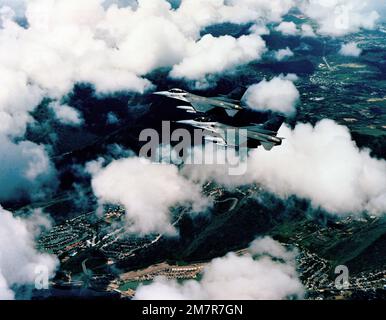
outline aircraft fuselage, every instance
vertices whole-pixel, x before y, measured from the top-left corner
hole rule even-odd
[[[193,108],[189,110],[186,106],[178,106],[179,109],[188,110],[192,112],[196,112],[205,113],[213,109],[218,108],[222,108],[228,110],[233,115],[239,111],[244,109],[241,105],[240,101],[231,99],[224,96],[214,97],[205,97],[194,94],[178,89],[173,89],[168,91],[155,92],[154,94],[164,96],[168,98],[177,100],[189,103]]]

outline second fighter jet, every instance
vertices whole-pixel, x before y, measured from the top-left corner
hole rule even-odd
[[[185,110],[190,113],[206,113],[214,109],[219,108],[223,108],[229,116],[233,116],[239,111],[244,109],[240,100],[233,99],[228,96],[222,95],[214,97],[205,97],[190,93],[181,89],[176,88],[168,91],[162,91],[153,93],[156,95],[165,96],[165,97],[182,101],[187,103],[190,105],[185,105],[177,106],[177,108]],[[244,89],[243,93],[246,91]]]

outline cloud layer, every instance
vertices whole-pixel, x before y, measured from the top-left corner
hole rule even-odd
[[[3,201],[19,199],[25,197],[27,198],[38,199],[45,195],[49,190],[53,191],[56,186],[56,172],[49,159],[45,147],[28,141],[23,141],[15,143],[4,136],[0,135],[0,158],[1,162],[0,177],[0,202]]]
[[[361,55],[362,51],[362,49],[358,47],[357,43],[353,42],[351,42],[349,43],[343,44],[339,52],[341,55],[346,56],[354,57],[358,57]]]
[[[193,211],[199,211],[205,209],[209,202],[201,196],[199,187],[180,175],[176,166],[167,164],[154,164],[147,160],[139,158],[127,158],[114,161],[104,168],[98,170],[94,165],[92,184],[93,191],[101,204],[105,203],[120,204],[125,207],[129,231],[145,234],[155,232],[171,234],[175,234],[175,230],[172,224],[172,219],[170,211],[171,207],[178,204],[192,204]]]
[[[294,54],[291,49],[287,47],[287,48],[276,51],[274,56],[277,61],[281,61],[287,58],[294,56]]]
[[[74,108],[67,105],[62,105],[58,102],[54,102],[49,105],[49,106],[53,111],[55,114],[55,116],[59,122],[66,125],[77,126],[81,125],[84,121],[79,111]]]
[[[211,35],[204,35],[198,42],[193,44],[188,50],[188,52],[182,62],[173,67],[171,72],[171,76],[177,78],[184,78],[190,80],[202,79],[211,74],[221,73],[236,66],[260,59],[262,55],[266,50],[265,43],[260,36],[256,35],[241,36],[240,38],[236,38],[229,36],[224,36],[216,38]],[[232,54],[223,54],[227,52]]]
[[[173,9],[167,0],[114,1],[90,0],[80,2],[75,0],[54,0],[10,1],[4,0],[0,2],[0,45],[2,49],[0,53],[0,119],[3,124],[0,129],[3,134],[23,135],[27,123],[31,120],[29,113],[46,96],[57,100],[70,91],[76,82],[91,82],[99,92],[106,93],[124,90],[142,93],[153,87],[146,77],[149,72],[162,67],[172,68],[171,76],[191,80],[202,80],[209,74],[221,73],[236,66],[259,58],[265,49],[265,43],[256,33],[237,38],[230,36],[215,37],[208,35],[200,39],[200,31],[209,25],[225,22],[243,23],[260,21],[264,22],[277,21],[291,8],[294,2],[290,0],[263,1],[237,0],[228,1],[220,0],[184,0],[177,9]],[[15,18],[25,17],[24,27],[15,22]]]
[[[264,28],[267,23],[276,22],[279,30],[287,34],[314,35],[312,27],[307,24],[298,29],[291,23],[282,21],[282,17],[298,4],[302,10],[319,24],[318,32],[322,34],[341,35],[357,31],[361,28],[373,28],[386,5],[374,0],[364,3],[358,0],[337,0],[297,2],[293,0],[262,0],[258,1],[244,0],[185,0],[173,8],[167,0],[115,1],[93,0],[84,1],[68,0],[48,0],[14,1],[2,0],[0,17],[0,71],[2,75],[0,82],[0,119],[3,124],[0,130],[8,134],[21,135],[27,122],[31,120],[28,113],[46,96],[57,99],[70,91],[76,82],[91,82],[99,92],[110,92],[123,90],[143,92],[152,87],[146,76],[149,72],[162,67],[172,68],[172,77],[202,81],[210,74],[221,73],[237,66],[260,58],[265,49],[265,44],[256,31]],[[200,31],[207,26],[223,22],[242,23],[255,23],[250,34],[237,38],[230,36],[215,37],[208,35],[200,38]],[[25,28],[14,22],[14,17],[25,17]]]
[[[269,110],[289,115],[296,113],[296,105],[299,101],[300,95],[293,82],[282,77],[276,77],[270,80],[265,79],[259,83],[251,86],[248,88],[243,99],[250,108],[256,110]]]
[[[304,293],[303,286],[298,278],[295,266],[295,260],[296,252],[288,251],[282,246],[271,238],[265,237],[254,241],[249,248],[247,254],[239,256],[234,253],[229,253],[224,257],[213,259],[204,270],[202,279],[198,281],[192,280],[186,281],[181,284],[174,281],[161,278],[156,279],[152,284],[139,287],[134,298],[139,300],[160,299],[172,299],[176,300],[191,299],[199,299],[240,300],[244,299],[263,300],[275,300],[291,298],[302,298]],[[274,261],[272,258],[280,259]]]
[[[375,159],[370,156],[370,151],[366,149],[360,150],[352,139],[348,128],[340,125],[331,120],[322,120],[314,126],[307,124],[299,124],[292,130],[285,126],[279,131],[279,136],[285,137],[283,145],[267,152],[260,148],[251,152],[247,161],[247,172],[242,175],[228,176],[226,166],[197,166],[185,168],[185,174],[195,181],[202,181],[214,179],[220,183],[231,186],[255,183],[260,184],[270,191],[283,198],[295,195],[301,198],[309,199],[314,207],[320,207],[329,212],[341,215],[347,215],[352,213],[361,214],[364,210],[371,214],[381,215],[386,213],[386,161]]]
[[[26,197],[39,198],[56,186],[55,170],[44,147],[23,139],[28,123],[33,121],[30,113],[46,96],[58,101],[79,82],[90,82],[100,94],[121,91],[145,92],[153,87],[147,75],[160,67],[170,70],[170,77],[192,81],[201,81],[261,58],[267,47],[260,36],[270,22],[277,26],[276,30],[286,35],[313,36],[317,33],[322,35],[341,36],[361,30],[375,28],[386,5],[377,1],[344,0],[302,1],[299,8],[316,23],[315,31],[310,23],[299,27],[291,23],[283,22],[282,17],[299,2],[292,0],[184,0],[173,8],[167,0],[86,0],[41,0],[21,1],[0,0],[0,161],[0,202]],[[282,146],[268,153],[260,149],[252,152],[248,160],[248,173],[242,176],[229,176],[217,168],[200,166],[197,171],[184,172],[191,180],[180,174],[175,166],[163,164],[157,165],[135,158],[117,160],[103,168],[96,166],[92,174],[92,188],[100,203],[119,203],[125,207],[129,231],[143,233],[157,232],[175,234],[169,207],[179,204],[190,205],[197,211],[204,209],[208,203],[193,180],[213,179],[228,185],[258,183],[283,198],[294,195],[310,200],[313,206],[338,214],[368,212],[374,214],[386,213],[386,161],[371,158],[368,150],[358,150],[347,129],[327,119],[314,126],[299,123],[294,130],[284,127],[280,132],[286,139]],[[222,299],[232,297],[254,299],[282,299],[291,296],[302,297],[303,289],[296,275],[292,254],[270,239],[260,239],[252,244],[248,255],[241,257],[231,253],[210,263],[201,282],[188,281],[183,284],[161,280],[138,291],[137,298],[161,297]],[[13,299],[15,286],[33,283],[36,266],[45,266],[51,275],[57,264],[56,258],[36,252],[34,239],[36,227],[31,221],[18,218],[0,207],[0,299]],[[254,109],[293,114],[300,95],[291,81],[280,77],[251,86],[246,95],[247,104]],[[199,34],[206,26],[225,22],[254,24],[247,35],[237,37],[204,35]],[[82,117],[72,107],[54,104],[50,107],[64,124],[82,125]],[[342,46],[341,54],[357,56],[361,53],[353,43]],[[278,61],[290,55],[289,49],[276,54]],[[110,123],[117,120],[110,113]],[[284,263],[273,260],[271,256],[281,259]],[[261,257],[254,261],[255,254]]]
[[[300,3],[300,7],[305,14],[318,23],[318,33],[323,35],[334,36],[342,36],[359,31],[361,29],[374,29],[376,25],[381,19],[380,15],[386,8],[386,4],[384,1],[372,0],[367,1],[355,0],[308,0]]]
[[[14,217],[11,212],[4,210],[0,205],[0,300],[10,299],[14,299],[14,292],[11,288],[18,285],[25,285],[34,284],[37,274],[37,270],[46,270],[48,276],[52,276],[57,266],[57,259],[53,256],[47,254],[39,253],[35,248],[35,236],[34,232],[37,226],[36,220],[32,225],[30,221]]]

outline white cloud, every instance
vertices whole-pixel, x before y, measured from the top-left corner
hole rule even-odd
[[[50,216],[46,215],[43,211],[42,209],[38,208],[33,210],[29,216],[25,217],[23,217],[23,221],[26,223],[28,231],[37,238],[42,232],[52,229],[53,221]]]
[[[379,23],[380,13],[386,8],[386,4],[384,1],[372,0],[367,1],[357,0],[311,0],[306,2],[302,2],[300,6],[304,13],[317,22],[319,26],[318,31],[319,34],[333,36],[341,36],[359,31],[361,29],[374,29],[378,21]]]
[[[249,87],[246,92],[244,98],[246,104],[251,108],[255,110],[270,110],[290,115],[296,111],[296,105],[299,101],[300,95],[292,81],[280,77],[276,77],[269,81],[265,79],[259,83]]]
[[[28,83],[28,77],[23,71],[15,71],[1,65],[0,61],[0,124],[0,134],[6,134],[16,136],[24,134],[27,122],[31,120],[29,113],[39,103],[43,96],[43,91],[36,86]]]
[[[258,34],[268,21],[280,23],[278,29],[287,34],[299,33],[305,36],[313,36],[311,25],[302,25],[299,31],[294,23],[281,22],[282,17],[296,4],[293,0],[258,1],[246,0],[184,0],[177,10],[172,10],[170,3],[164,0],[140,0],[136,5],[133,1],[117,0],[106,1],[100,0],[79,1],[73,0],[56,0],[10,1],[2,0],[0,5],[6,5],[17,11],[19,17],[23,11],[28,23],[25,29],[12,21],[12,11],[3,8],[1,16],[0,41],[1,50],[0,55],[0,119],[3,124],[0,129],[3,133],[18,136],[23,135],[26,125],[31,119],[29,114],[45,95],[57,99],[70,91],[75,82],[92,82],[99,92],[107,93],[125,90],[143,92],[152,88],[151,82],[144,78],[146,74],[160,67],[171,67],[173,77],[197,80],[207,84],[207,74],[219,73],[259,58],[265,50],[265,46]],[[362,4],[354,0],[330,0],[326,2],[314,1],[302,5],[302,10],[319,23],[319,32],[323,34],[339,35],[365,28],[373,28],[377,20],[374,10],[380,11],[384,6],[372,1]],[[251,22],[257,24],[251,30],[252,34],[238,38],[228,36],[216,38],[209,36],[200,39],[200,31],[207,26],[224,22],[244,23]],[[340,16],[337,10],[349,11],[350,20],[347,28],[340,30],[330,21]]]
[[[238,23],[261,22],[265,23],[275,21],[280,21],[282,16],[286,14],[293,6],[295,2],[294,0],[258,0],[260,1],[251,0],[183,0],[175,15],[176,21],[183,29],[191,34],[196,34],[201,29],[212,24],[227,22]]]
[[[319,122],[313,127],[309,124],[299,124],[292,130],[284,126],[279,130],[279,135],[285,138],[282,145],[267,152],[260,148],[251,152],[247,164],[247,171],[244,175],[236,176],[226,175],[227,169],[222,167],[193,167],[186,169],[184,173],[195,181],[202,181],[214,179],[220,183],[231,186],[255,183],[261,184],[266,190],[270,191],[283,198],[293,195],[310,200],[312,205],[316,208],[320,207],[332,214],[343,216],[350,214],[360,214],[365,211],[371,214],[381,215],[386,213],[386,161],[371,158],[369,149],[360,150],[352,139],[348,128],[337,124],[333,121],[327,119]]]
[[[285,80],[289,80],[293,82],[295,82],[299,80],[299,77],[297,75],[293,73],[291,73],[284,75],[285,74],[281,74],[279,77]]]
[[[119,69],[114,62],[113,55],[115,49],[109,47],[105,41],[98,39],[98,24],[105,13],[99,6],[99,1],[84,1],[80,4],[73,1],[54,1],[36,0],[28,3],[26,14],[29,24],[28,28],[23,28],[6,18],[0,31],[0,69],[2,76],[0,80],[0,119],[3,124],[0,131],[6,134],[17,136],[23,135],[27,124],[31,119],[29,114],[40,102],[44,96],[59,98],[70,90],[76,81],[88,81],[94,83],[101,92],[123,89],[142,91],[149,87],[149,82],[134,74],[131,70]]]
[[[281,147],[276,148],[269,153],[265,153],[260,150],[256,151],[252,154],[249,162],[248,173],[254,175],[254,180],[260,182],[269,190],[284,197],[294,194],[302,198],[310,199],[315,207],[321,207],[332,213],[345,213],[360,212],[364,210],[379,214],[386,211],[386,161],[371,158],[368,150],[359,150],[351,139],[349,131],[346,127],[340,126],[330,120],[322,120],[314,128],[308,124],[300,124],[292,131],[285,127],[279,134],[286,138]]]
[[[177,78],[184,78],[190,80],[204,79],[206,75],[220,73],[239,65],[244,64],[259,59],[266,49],[264,41],[257,35],[242,36],[236,39],[230,36],[213,37],[212,35],[205,35],[197,42],[192,44],[182,62],[173,67],[171,72],[171,76]]]
[[[34,232],[30,231],[29,226],[29,222],[20,218],[14,217],[11,212],[4,210],[0,205],[0,300],[14,298],[14,293],[11,289],[12,286],[19,285],[34,285],[36,274],[36,268],[46,268],[48,276],[52,276],[57,266],[58,262],[55,257],[47,254],[39,253],[35,247],[35,237]]]
[[[351,42],[349,43],[343,44],[339,52],[339,54],[343,55],[344,56],[358,57],[361,55],[362,51],[362,49],[358,47],[357,43],[353,42]]]
[[[102,27],[108,31],[109,36],[113,38],[119,50],[115,52],[113,57],[116,61],[117,67],[131,70],[136,74],[143,75],[159,67],[171,66],[181,61],[185,54],[187,46],[192,40],[189,36],[182,32],[178,25],[176,25],[169,10],[170,6],[167,2],[157,0],[153,2],[141,1],[137,11],[110,8],[107,12],[107,19],[103,22]]]
[[[214,299],[225,300],[240,300],[244,299],[263,300],[275,300],[291,298],[303,298],[304,289],[298,277],[295,267],[295,252],[289,251],[272,239],[267,237],[253,241],[246,255],[239,256],[234,253],[229,253],[224,257],[213,259],[204,269],[203,276],[200,281],[191,280],[185,281],[181,284],[173,280],[158,278],[152,284],[139,286],[134,299],[142,300],[155,299],[199,299],[210,300]],[[275,261],[270,257],[281,258],[283,262]]]
[[[263,27],[267,21],[280,23],[282,16],[288,12],[295,3],[290,0],[261,1],[245,0],[185,0],[177,10],[172,10],[170,4],[163,0],[140,0],[136,6],[130,1],[113,1],[92,0],[79,2],[75,0],[35,0],[27,2],[25,16],[29,23],[24,29],[12,21],[9,12],[4,15],[0,32],[0,72],[2,76],[0,80],[0,131],[4,136],[22,137],[27,124],[31,120],[30,113],[44,96],[59,98],[70,90],[76,81],[91,81],[99,91],[134,90],[141,92],[152,87],[144,77],[147,73],[159,67],[172,67],[172,76],[198,80],[203,84],[207,83],[206,75],[214,73],[220,73],[259,58],[266,48],[262,39],[255,33],[237,38],[229,36],[215,37],[208,35],[200,39],[199,31],[206,26],[222,22],[254,22]],[[311,1],[301,8],[319,23],[319,32],[335,35],[373,27],[376,20],[373,11],[384,8],[372,0],[363,5],[355,0],[330,0],[325,2]],[[298,95],[297,89],[283,79],[275,79],[252,86],[259,94],[250,94],[251,107],[265,110],[270,109],[286,113],[293,111]],[[335,16],[338,7],[351,13],[349,27],[343,32],[328,24],[330,18]],[[1,1],[14,8],[22,8],[26,2]],[[290,23],[281,23],[282,30],[294,32],[297,27]],[[302,25],[302,32],[312,32],[306,25]],[[111,5],[112,2],[119,2],[119,6]],[[71,119],[76,121],[72,112]]]
[[[56,102],[51,102],[49,106],[54,112],[56,117],[61,123],[74,126],[78,126],[82,124],[84,120],[83,119],[79,111],[74,108],[67,105],[61,105],[60,103]]]
[[[175,230],[171,223],[172,217],[169,209],[173,206],[179,204],[187,204],[191,203],[193,207],[193,211],[199,211],[205,209],[209,202],[201,195],[199,187],[180,175],[176,166],[168,164],[154,164],[147,160],[139,158],[127,158],[114,161],[104,168],[98,170],[93,164],[91,173],[93,173],[92,186],[94,193],[101,204],[106,203],[120,204],[124,206],[126,210],[126,215],[128,222],[128,231],[146,234],[146,233],[157,232],[171,234],[175,233]]]
[[[13,291],[10,289],[6,280],[0,272],[0,300],[13,300],[15,295]]]
[[[40,198],[45,195],[48,189],[55,189],[56,183],[56,172],[52,165],[44,147],[28,141],[23,141],[16,143],[13,142],[3,135],[0,135],[0,155],[1,160],[0,181],[0,201],[19,199],[23,197]]]
[[[287,48],[276,51],[274,55],[276,60],[279,61],[281,61],[287,58],[294,56],[294,54],[291,49],[287,47]]]
[[[284,35],[297,35],[299,30],[297,28],[296,24],[292,22],[282,22],[274,29],[277,31],[283,34]]]
[[[314,31],[312,26],[308,24],[302,24],[301,27],[301,35],[304,37],[316,37],[316,35]]]
[[[160,67],[174,67],[172,76],[190,79],[203,78],[206,74],[223,72],[236,66],[259,58],[266,45],[256,33],[236,39],[229,36],[216,38],[207,36],[200,40],[200,30],[211,24],[226,22],[244,23],[257,21],[260,26],[269,21],[278,21],[293,6],[294,0],[257,1],[245,0],[184,0],[178,10],[173,10],[169,2],[165,0],[139,0],[136,5],[134,1],[118,0],[90,0],[81,2],[74,0],[55,0],[9,1],[3,0],[0,5],[7,5],[18,12],[16,16],[25,16],[27,23],[25,28],[13,22],[11,9],[2,9],[0,35],[0,72],[3,76],[0,80],[0,119],[4,124],[0,130],[6,134],[23,135],[26,125],[31,119],[28,112],[34,109],[44,96],[58,99],[70,91],[76,82],[89,82],[95,85],[97,91],[104,93],[124,90],[142,92],[152,89],[151,83],[145,78],[146,74]]]

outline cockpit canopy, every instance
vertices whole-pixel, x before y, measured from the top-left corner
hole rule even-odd
[[[185,93],[187,92],[181,89],[175,88],[172,89],[168,91],[171,93]]]

